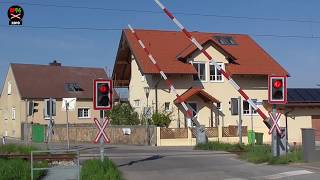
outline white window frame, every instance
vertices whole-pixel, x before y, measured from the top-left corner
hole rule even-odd
[[[77,115],[78,119],[90,119],[91,117],[91,109],[88,107],[79,107],[77,110]],[[88,116],[83,116],[84,114],[84,110],[88,110]],[[82,116],[79,116],[79,110],[82,110]]]
[[[191,62],[194,67],[194,64],[197,64],[197,66],[196,70],[198,74],[198,79],[202,82],[207,82],[208,80],[208,76],[207,78],[208,74],[208,69],[207,65],[208,63],[207,62],[203,62],[201,61],[197,62],[193,61],[194,62]],[[199,71],[200,73],[199,68],[200,70],[199,66],[200,68],[199,64],[204,64],[205,70],[205,75],[204,73],[205,80],[201,80],[200,78]]]
[[[217,105],[216,106],[219,111],[222,111],[222,103],[220,102],[215,104]],[[218,106],[219,103],[220,106]]]
[[[253,107],[245,100],[243,100],[242,103],[242,114],[245,116],[252,116],[250,115],[257,116],[258,115],[257,111],[255,111]],[[249,110],[245,110],[247,111],[245,112],[243,103],[245,102],[249,104]],[[257,100],[258,99],[252,99],[254,103],[255,102],[256,104]]]
[[[164,108],[165,112],[171,112],[172,110],[172,106],[170,102],[165,102],[164,104]],[[166,107],[166,103],[170,104],[168,106],[168,110]]]
[[[12,120],[16,120],[16,109],[17,108],[13,107],[12,106],[11,113]]]
[[[217,80],[218,75],[217,72],[218,74],[218,69],[212,64],[214,63],[209,63],[209,68],[208,72],[209,70],[209,78],[208,78],[210,82],[224,82],[224,77],[221,73],[221,80]],[[215,67],[215,74],[213,75],[210,74],[211,72],[210,73],[210,68],[211,66]],[[219,65],[220,65],[223,70],[225,70],[225,64],[220,62],[216,63]],[[211,76],[215,76],[216,77],[215,80],[211,80]]]
[[[8,109],[2,109],[2,114],[3,116],[5,121],[9,120],[8,119]]]
[[[133,100],[134,107],[141,107],[141,100],[140,99],[137,99]],[[136,105],[136,102],[138,102],[138,105]]]
[[[48,112],[49,110],[47,108],[47,103],[51,100],[49,99],[44,99],[44,103],[43,114],[45,120],[50,120],[49,112]],[[56,99],[52,99],[53,103],[53,106],[56,106],[52,108],[54,109],[53,110],[56,112],[53,112],[52,119],[54,119],[54,117],[55,117],[57,113],[56,104]]]
[[[12,84],[9,80],[8,82],[7,93],[8,95],[12,95]]]

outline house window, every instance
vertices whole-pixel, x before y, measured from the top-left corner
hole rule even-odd
[[[78,111],[78,118],[90,118],[90,109],[88,108],[79,108]]]
[[[171,111],[170,104],[170,102],[165,102],[164,106],[165,104],[165,109],[164,107],[165,111]]]
[[[53,99],[52,100],[51,106],[50,104],[50,99],[45,99],[44,102],[44,115],[45,119],[49,119],[50,117],[50,107],[51,107],[51,114],[52,112],[51,116],[56,116],[56,101],[57,100]]]
[[[138,99],[136,100],[134,100],[134,107],[140,107],[140,100]]]
[[[77,92],[84,91],[80,86],[78,83],[66,83],[65,86],[65,90],[69,92]]]
[[[251,115],[256,114],[257,114],[257,113],[251,105],[250,107],[250,104],[248,102],[244,100],[243,103],[243,114]],[[257,100],[256,99],[252,99],[252,100],[255,104]]]
[[[14,106],[12,109],[12,120],[15,120],[16,118],[16,110]]]
[[[194,66],[198,73],[198,75],[194,75],[193,78],[195,80],[207,81],[206,80],[206,64],[204,63],[197,63],[193,62],[193,66]]]
[[[221,111],[222,111],[221,103],[220,102],[216,104],[217,109]]]
[[[7,110],[2,110],[4,118],[4,120],[8,120],[8,110],[6,109]]]
[[[11,82],[8,82],[8,85],[7,94],[10,95],[12,94],[12,86]]]
[[[209,65],[210,69],[210,81],[213,82],[223,82],[223,77],[221,73],[222,72],[219,72],[217,68],[212,64]],[[224,69],[224,64],[222,63],[218,63],[219,66],[223,69]]]

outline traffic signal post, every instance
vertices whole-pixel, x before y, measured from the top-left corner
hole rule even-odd
[[[97,80],[94,80],[94,97],[93,95],[94,110],[99,110],[100,112],[100,123],[96,122],[96,120],[94,117],[94,121],[98,127],[99,131],[97,138],[98,138],[93,141],[97,143],[99,138],[99,140],[100,144],[100,157],[101,161],[104,161],[104,138],[106,143],[110,143],[110,142],[109,138],[107,138],[104,132],[104,130],[109,123],[109,119],[105,119],[105,110],[111,110],[112,108],[112,88],[113,90],[112,84],[112,80],[99,79],[95,79]]]
[[[269,133],[271,134],[272,138],[272,153],[274,157],[277,157],[286,153],[287,139],[285,130],[279,127],[277,123],[281,115],[277,113],[277,104],[286,104],[287,102],[287,89],[286,76],[269,76],[268,79],[268,101],[272,106],[272,117],[270,117],[270,123],[272,124],[272,128],[271,128]]]

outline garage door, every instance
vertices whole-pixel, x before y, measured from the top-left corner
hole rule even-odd
[[[316,129],[315,130],[315,139],[316,141],[320,141],[320,117],[319,115],[317,116],[312,116],[312,128]]]

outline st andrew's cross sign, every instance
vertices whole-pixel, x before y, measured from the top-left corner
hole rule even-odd
[[[102,138],[103,138],[105,142],[106,143],[110,143],[110,139],[109,138],[104,131],[107,126],[109,125],[110,121],[107,117],[103,123],[102,122],[102,127],[101,125],[97,119],[98,118],[94,118],[94,121],[96,125],[98,128],[98,132],[94,140],[94,143],[98,143],[101,137]]]

